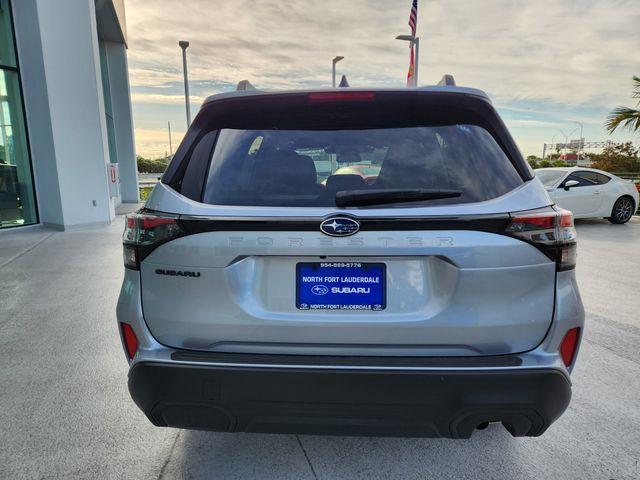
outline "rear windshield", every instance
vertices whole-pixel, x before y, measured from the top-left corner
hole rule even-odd
[[[337,192],[388,189],[451,189],[461,191],[460,197],[392,204],[399,207],[476,202],[488,200],[505,194],[523,183],[520,175],[491,135],[481,126],[461,124],[444,126],[349,130],[258,130],[222,129],[218,133],[203,194],[203,201],[210,204],[243,206],[334,207]]]

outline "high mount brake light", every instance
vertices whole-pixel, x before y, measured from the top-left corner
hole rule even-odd
[[[511,222],[504,231],[509,235],[521,239],[537,247],[557,263],[557,271],[569,270],[575,268],[576,262],[576,232],[573,220],[573,214],[569,211],[559,208],[548,208],[512,213]]]
[[[160,245],[176,238],[183,236],[184,232],[178,223],[178,215],[173,215],[144,211],[127,216],[125,228],[123,235],[124,261],[125,267],[139,271],[141,261]]]
[[[359,101],[363,102],[368,101],[372,101],[376,98],[374,92],[357,92],[317,92],[308,94],[308,100],[311,102],[350,102]]]

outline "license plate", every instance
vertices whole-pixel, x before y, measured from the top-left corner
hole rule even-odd
[[[317,263],[297,263],[296,268],[296,305],[298,309],[307,310],[341,310],[364,311],[380,311],[386,308],[386,267],[384,263],[338,262],[319,262]]]

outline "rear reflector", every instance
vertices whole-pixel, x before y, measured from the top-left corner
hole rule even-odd
[[[580,328],[573,328],[567,332],[560,346],[560,351],[563,361],[568,368],[573,362],[578,344]]]
[[[357,92],[321,92],[311,93],[307,96],[310,102],[336,102],[371,101],[375,99],[375,94],[372,92]]]
[[[120,326],[122,331],[123,340],[128,357],[129,361],[133,359],[138,349],[139,344],[136,336],[132,328],[128,323],[120,322]]]

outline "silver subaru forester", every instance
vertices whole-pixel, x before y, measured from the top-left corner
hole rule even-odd
[[[501,422],[513,436],[538,436],[567,409],[571,395],[570,376],[582,335],[584,312],[575,279],[576,236],[571,213],[555,206],[526,163],[486,95],[478,90],[447,85],[404,90],[353,89],[271,92],[247,90],[213,96],[205,101],[168,168],[142,210],[127,217],[124,238],[125,275],[116,313],[124,350],[130,365],[128,385],[134,401],[154,425],[231,432],[262,432],[466,438],[491,422]]]

